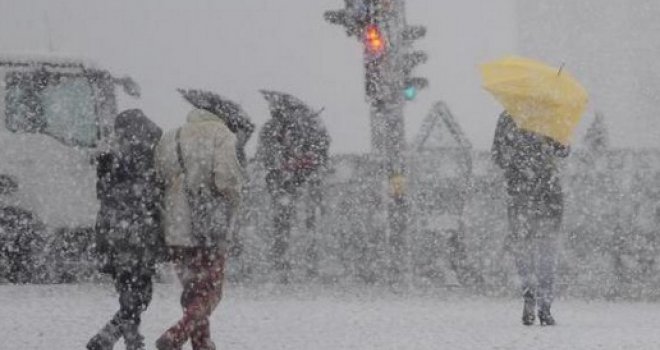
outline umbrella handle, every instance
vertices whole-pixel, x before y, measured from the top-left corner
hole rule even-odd
[[[562,62],[558,71],[557,76],[560,76],[565,66],[565,62]]]

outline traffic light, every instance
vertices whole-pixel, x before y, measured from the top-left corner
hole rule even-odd
[[[426,33],[426,28],[422,26],[406,26],[403,31],[402,34],[404,53],[402,56],[402,69],[404,74],[403,87],[403,95],[406,100],[411,101],[415,99],[419,91],[420,90],[426,88],[429,84],[428,79],[424,78],[411,76],[412,70],[420,64],[425,63],[428,59],[428,55],[423,51],[413,50],[412,45],[414,41],[424,37]]]
[[[411,101],[415,99],[417,95],[418,91],[417,87],[416,87],[412,85],[406,85],[404,89],[404,98],[409,101]]]
[[[364,30],[364,42],[367,54],[373,58],[378,58],[386,51],[387,41],[383,34],[381,30],[377,25],[373,24],[368,24]]]

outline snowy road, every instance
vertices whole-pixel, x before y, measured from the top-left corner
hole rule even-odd
[[[475,299],[455,296],[425,296],[405,297],[372,293],[288,292],[276,291],[262,286],[256,291],[228,286],[226,296],[213,320],[213,334],[219,349],[298,349],[302,350],[379,349],[532,349],[537,350],[554,349],[660,349],[660,304],[559,301],[554,309],[560,325],[554,328],[524,327],[519,324],[520,303],[509,300],[479,298]],[[110,286],[66,286],[0,286],[0,349],[41,349],[52,350],[83,349],[85,342],[114,310],[116,302]],[[159,333],[173,322],[180,313],[177,305],[178,287],[171,285],[158,285],[154,300],[144,319],[144,330],[150,348]]]

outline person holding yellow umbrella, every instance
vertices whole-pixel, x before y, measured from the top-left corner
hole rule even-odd
[[[505,108],[498,121],[492,148],[492,157],[495,164],[504,170],[508,195],[508,219],[511,233],[508,247],[512,253],[521,279],[524,303],[522,321],[524,325],[534,325],[537,311],[540,325],[556,325],[550,310],[554,295],[553,288],[556,265],[558,240],[563,214],[563,195],[559,175],[559,160],[569,155],[572,135],[586,107],[587,93],[578,82],[561,68],[556,69],[539,62],[519,57],[510,57],[495,62],[481,65],[484,86]]]

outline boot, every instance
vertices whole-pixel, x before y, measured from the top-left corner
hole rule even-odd
[[[524,300],[524,305],[522,319],[522,323],[526,326],[530,326],[534,324],[535,320],[535,314],[536,302],[534,293],[529,289],[523,294]]]
[[[216,346],[215,345],[211,340],[207,340],[203,344],[195,346],[194,344],[193,349],[195,350],[216,350]]]
[[[210,325],[208,319],[204,319],[196,322],[190,338],[192,347],[193,350],[216,350],[215,344],[211,341],[210,336]]]
[[[94,336],[90,339],[86,346],[86,350],[112,350],[116,342],[118,341],[122,334],[120,327],[114,321],[110,321]]]
[[[540,323],[543,326],[552,326],[556,325],[556,322],[551,314],[549,305],[544,305],[539,308],[538,315]]]
[[[145,350],[144,338],[139,332],[139,324],[134,323],[129,321],[124,323],[119,327],[121,328],[127,350]]]
[[[155,344],[157,350],[181,350],[181,346],[175,343],[175,342],[167,333],[163,335],[158,339],[157,340]]]

